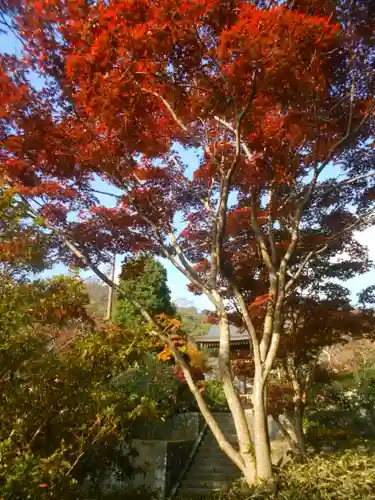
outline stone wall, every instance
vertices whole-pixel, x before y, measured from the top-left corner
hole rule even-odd
[[[135,476],[132,482],[134,487],[141,486],[151,487],[151,489],[160,491],[161,495],[165,496],[165,480],[167,472],[167,449],[168,443],[165,441],[134,440],[132,444],[138,455],[134,461],[134,465],[141,467],[144,472]]]
[[[146,421],[137,423],[133,430],[133,435],[135,439],[150,440],[181,441],[184,440],[195,440],[201,429],[203,424],[203,420],[199,412],[191,412],[187,413],[179,414],[164,421],[153,422],[152,424]]]
[[[136,476],[132,482],[133,486],[144,486],[149,487],[153,490],[159,491],[162,498],[167,496],[177,480],[181,471],[184,468],[195,440],[173,441],[169,442],[163,441],[134,440],[133,445],[138,454],[135,460],[135,465],[141,467],[144,473]]]

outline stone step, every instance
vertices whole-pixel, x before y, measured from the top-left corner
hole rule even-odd
[[[200,465],[215,464],[231,465],[235,466],[235,465],[226,455],[222,454],[222,456],[220,455],[214,455],[203,453],[199,456],[197,456],[197,459],[193,462],[199,462]]]
[[[196,483],[183,485],[177,490],[176,498],[181,498],[190,499],[196,496],[200,498],[200,499],[210,497],[215,492],[224,491],[228,491],[233,481],[227,481],[229,482],[218,483],[200,484]]]
[[[216,448],[212,447],[202,447],[200,448],[201,454],[201,456],[210,457],[219,457],[223,455],[223,456],[229,460],[230,460],[224,452],[218,447]]]
[[[186,473],[177,492],[177,498],[191,498],[210,495],[214,491],[226,490],[233,482],[241,477],[241,473],[237,467],[224,453],[220,448],[213,434],[209,430],[204,437],[189,468]],[[230,414],[213,414],[216,420],[227,440],[231,443],[234,448],[238,449],[237,438],[232,418]]]
[[[212,466],[218,464],[216,465],[231,466],[236,467],[236,466],[228,457],[224,456],[223,457],[219,456],[205,455],[202,454],[201,456],[197,457],[196,461],[193,462],[199,463],[200,466]]]
[[[202,442],[209,444],[218,446],[218,443],[216,438],[215,437],[211,435],[207,435]],[[236,435],[235,434],[231,435],[225,435],[226,440],[232,444],[238,443],[237,442],[238,440]]]
[[[203,454],[203,452],[198,456],[197,454],[196,461],[202,464],[216,464],[214,463],[223,464],[234,465],[234,464],[230,458],[226,456],[223,452],[220,454],[212,454],[206,453],[206,449]]]
[[[202,441],[203,444],[204,442],[206,446],[212,446],[219,447],[218,443],[216,439],[212,437],[208,437]],[[233,445],[237,443],[237,438],[234,436],[225,436],[226,440],[231,444]]]
[[[201,456],[205,456],[209,457],[211,456],[216,457],[220,457],[222,456],[229,460],[231,459],[226,455],[224,451],[219,448],[219,446],[211,446],[203,445],[203,443],[199,449],[201,453]],[[235,450],[238,450],[238,446],[235,446],[234,444],[232,445]]]
[[[223,422],[223,424],[222,424],[218,422],[219,427],[221,431],[225,434],[230,434],[230,433],[234,434],[236,433],[236,429],[234,425],[228,425]],[[211,433],[211,429],[207,432]]]
[[[211,464],[217,464],[230,465],[234,465],[232,461],[228,458],[225,456],[215,455],[203,453],[198,458],[197,456],[196,462],[200,462],[198,463],[202,465]]]
[[[238,440],[237,439],[237,435],[235,430],[230,430],[232,431],[224,432],[223,433],[226,439],[234,441]],[[211,431],[208,431],[205,436],[204,440],[213,440],[217,441],[215,437]]]
[[[231,477],[237,475],[241,475],[238,468],[229,466],[226,464],[220,465],[214,464],[210,466],[195,466],[190,469],[190,475],[195,477],[197,476],[204,475],[206,476],[212,474],[219,474]]]
[[[213,490],[206,488],[202,488],[198,486],[199,487],[191,488],[187,488],[179,490],[177,494],[176,498],[181,499],[187,499],[191,500],[195,499],[199,500],[212,494]]]
[[[194,475],[194,479],[196,484],[200,483],[199,484],[207,482],[224,482],[233,481],[235,476],[239,478],[242,476],[239,470],[237,475],[235,471],[234,472],[226,470],[222,470],[218,471],[214,469],[210,470],[212,471],[207,472],[201,471],[197,471]]]
[[[224,489],[229,489],[231,484],[233,483],[236,478],[232,479],[228,479],[224,480],[213,480],[215,479],[200,481],[201,482],[195,481],[189,481],[181,484],[180,493],[189,489],[199,488],[200,489],[205,489],[210,491]]]

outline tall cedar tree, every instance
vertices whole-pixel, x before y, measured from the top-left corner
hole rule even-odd
[[[144,256],[142,255],[124,262],[120,276],[120,281],[121,293],[118,298],[116,312],[116,321],[122,326],[128,327],[139,326],[146,322],[139,311],[127,297],[135,298],[153,317],[162,314],[173,316],[176,312],[175,308],[171,302],[170,291],[167,285],[167,272],[163,265],[151,256]]]
[[[283,331],[284,300],[292,293],[307,264],[338,250],[355,255],[354,231],[372,223],[374,184],[374,8],[371,0],[356,2],[345,0],[257,0],[162,0],[151,3],[145,0],[20,0],[3,3],[10,16],[3,21],[4,29],[13,29],[24,47],[24,58],[2,55],[0,70],[0,166],[4,183],[29,203],[29,212],[35,217],[43,217],[45,229],[57,235],[83,265],[89,267],[108,284],[112,283],[97,267],[109,254],[151,251],[168,259],[212,302],[220,323],[220,374],[238,436],[238,449],[232,446],[221,432],[177,347],[136,299],[128,297],[151,324],[153,333],[170,346],[202,413],[223,451],[237,464],[248,482],[273,479],[266,420],[265,390]],[[246,417],[232,380],[227,293],[240,311],[242,322],[251,337],[254,362],[254,441],[252,446]],[[254,266],[253,278],[264,277],[268,284],[266,292],[260,295],[255,284],[247,296],[240,291],[241,263],[246,260]],[[117,189],[115,208],[101,206],[92,181],[98,178]],[[256,329],[249,311],[253,305],[267,305],[262,330]],[[27,82],[30,70],[37,72],[46,84],[40,90]],[[198,160],[187,165],[183,158],[192,158],[195,152]],[[78,220],[67,215],[79,212]]]

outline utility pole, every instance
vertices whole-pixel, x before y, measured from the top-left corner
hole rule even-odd
[[[114,302],[115,288],[114,286],[110,286],[108,285],[109,290],[108,291],[108,298],[107,307],[106,320],[109,321],[112,319],[113,313],[113,306]],[[114,253],[111,265],[111,280],[114,284],[115,276],[116,260],[116,256]]]

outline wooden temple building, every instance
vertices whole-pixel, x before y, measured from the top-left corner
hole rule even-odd
[[[252,361],[251,343],[247,331],[232,325],[230,327],[230,353],[235,376],[235,381],[236,387],[240,395],[246,400],[246,396],[252,386],[252,375],[251,371]],[[218,325],[212,325],[207,334],[194,337],[194,341],[200,350],[207,352],[212,369],[207,378],[215,378],[216,373],[215,369],[217,365],[220,339],[220,330]]]

